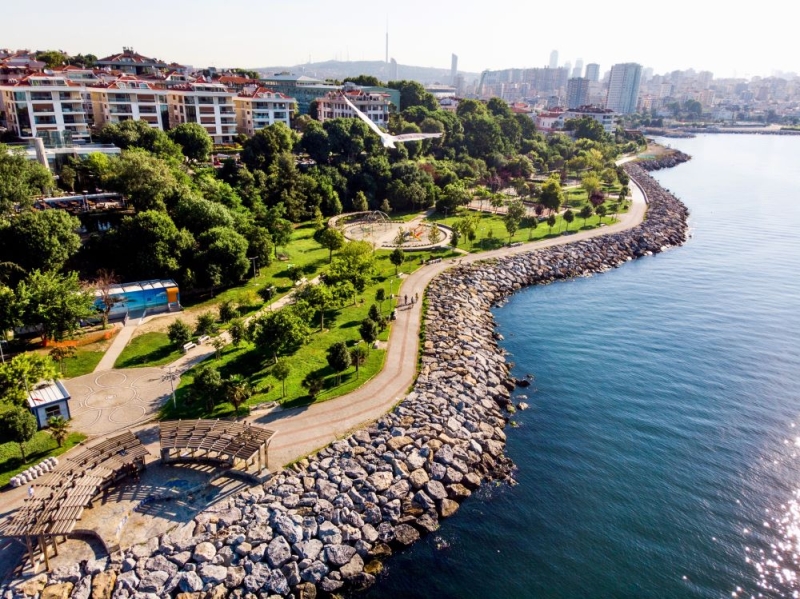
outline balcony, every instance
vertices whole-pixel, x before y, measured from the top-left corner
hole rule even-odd
[[[121,115],[132,115],[133,113],[132,109],[130,105],[126,106],[114,106],[110,107],[109,112],[110,114]]]
[[[40,114],[53,113],[55,112],[53,104],[33,104],[33,114]]]
[[[140,104],[139,109],[140,114],[153,114],[153,115],[157,113],[156,108],[153,106],[141,106]]]
[[[222,107],[219,109],[219,113],[223,115],[235,115],[235,109],[228,107]]]
[[[52,101],[52,94],[49,92],[31,92],[31,101]]]

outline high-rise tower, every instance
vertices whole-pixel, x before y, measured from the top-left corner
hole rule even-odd
[[[570,109],[577,108],[588,104],[589,92],[589,80],[585,78],[572,78],[568,80],[567,89],[567,108]]]
[[[596,63],[590,63],[586,65],[586,70],[585,77],[592,82],[599,82],[599,72],[600,66]]]
[[[558,52],[557,50],[553,50],[550,55],[549,67],[552,68],[557,68],[558,64]]]
[[[457,81],[458,69],[458,56],[455,54],[451,54],[451,70],[450,75],[451,81],[451,85],[456,86]]]
[[[620,63],[612,66],[610,76],[606,107],[616,112],[624,114],[635,112],[637,106],[641,75],[642,69],[641,65],[634,63]]]

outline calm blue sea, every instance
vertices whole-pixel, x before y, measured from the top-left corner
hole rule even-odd
[[[800,159],[800,137],[718,135],[685,140],[664,140],[694,156],[690,162],[655,176],[690,207],[692,238],[685,246],[596,277],[529,289],[495,312],[517,376],[533,373],[536,383],[526,392],[531,409],[513,415],[518,427],[508,429],[508,452],[518,466],[518,486],[483,489],[437,532],[389,561],[385,577],[366,595],[371,598],[554,598],[797,597],[800,543]]]

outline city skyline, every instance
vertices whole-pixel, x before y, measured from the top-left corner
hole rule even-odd
[[[545,9],[521,7],[506,0],[493,4],[493,11],[471,10],[453,2],[433,4],[410,0],[400,10],[386,2],[372,10],[343,12],[338,5],[312,0],[259,6],[250,0],[232,0],[224,6],[206,0],[168,3],[140,0],[138,10],[104,22],[90,3],[81,0],[68,6],[54,0],[40,0],[35,14],[21,3],[12,4],[4,11],[7,23],[27,23],[35,17],[36,26],[8,28],[0,39],[0,48],[62,49],[72,54],[92,52],[100,57],[121,51],[122,46],[132,47],[143,54],[198,67],[230,67],[257,68],[333,60],[385,60],[387,21],[389,37],[388,56],[401,64],[449,69],[451,54],[458,54],[461,71],[478,72],[488,69],[543,67],[548,64],[551,51],[558,50],[559,66],[582,59],[584,64],[599,63],[601,76],[615,63],[636,62],[659,73],[689,69],[713,72],[716,78],[768,76],[776,71],[799,72],[791,42],[791,20],[778,20],[762,33],[751,27],[753,18],[730,11],[723,13],[681,0],[655,19],[643,21],[641,8],[628,0],[602,11],[586,2],[588,17],[560,20],[564,27],[536,26],[550,21]],[[762,14],[770,14],[770,3],[778,10],[777,0],[768,0]],[[569,14],[584,14],[572,5]]]

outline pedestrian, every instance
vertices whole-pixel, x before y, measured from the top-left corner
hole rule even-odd
[[[415,304],[415,300],[413,296],[411,299],[411,305],[413,306]]]
[[[415,294],[415,300],[418,301],[419,299],[419,295],[417,291]]]
[[[408,296],[407,293],[404,297],[404,304],[408,304]]]
[[[33,498],[34,496],[34,489],[33,485],[30,485],[28,491],[28,496],[29,498]]]

